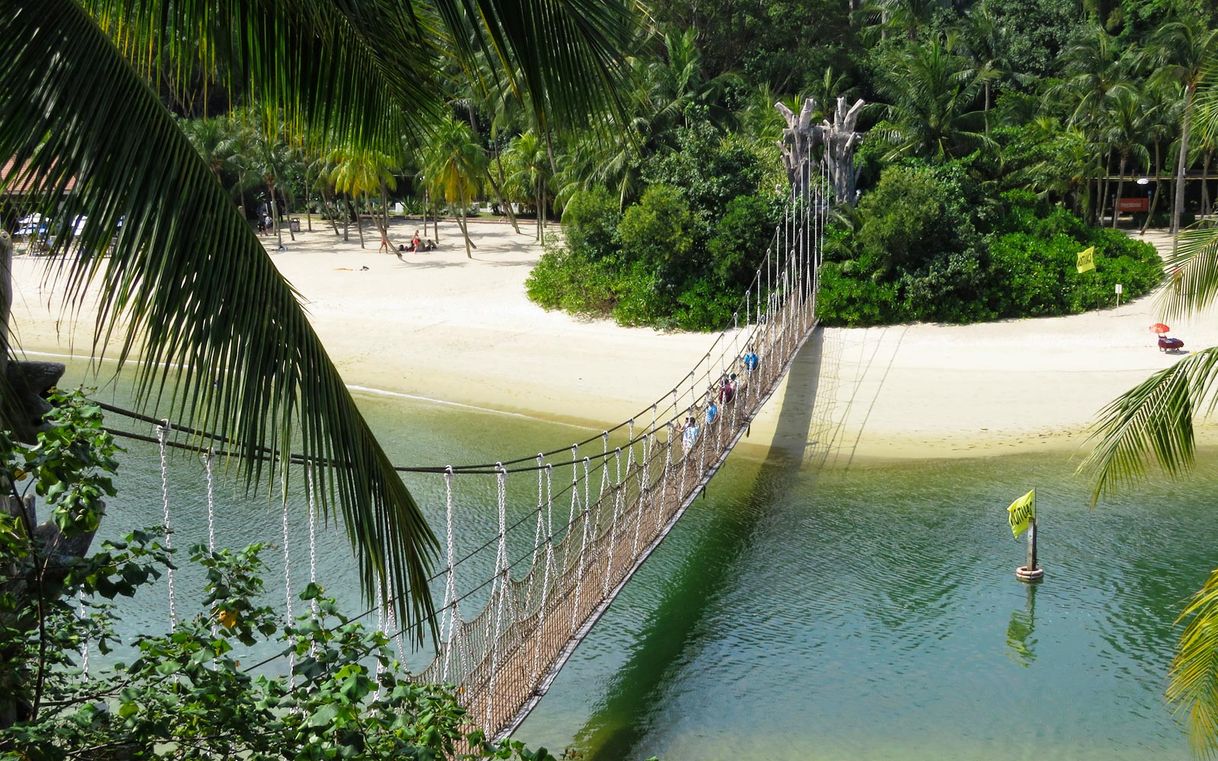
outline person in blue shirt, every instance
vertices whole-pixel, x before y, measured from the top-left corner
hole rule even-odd
[[[759,363],[759,359],[752,346],[746,347],[746,352],[743,356],[742,361],[745,370],[750,373],[755,371]]]
[[[714,422],[718,415],[719,410],[717,405],[713,398],[708,403],[706,410],[706,422],[708,425]]]
[[[682,429],[682,436],[685,452],[689,452],[693,447],[697,439],[699,429],[693,416],[688,416]]]

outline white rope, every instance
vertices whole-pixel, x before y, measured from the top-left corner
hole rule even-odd
[[[214,497],[214,489],[213,466],[214,450],[209,448],[203,457],[205,468],[208,539],[208,546],[209,552],[215,552],[215,531],[214,514],[215,510]]]
[[[170,428],[169,420],[163,420],[157,429],[157,436],[159,449],[163,512],[163,529],[164,541],[166,550],[172,551],[173,547],[172,543],[168,486],[167,451],[166,438]],[[176,626],[175,576],[173,566],[169,565],[166,570],[170,630],[173,631]]]
[[[492,718],[493,702],[500,652],[500,637],[504,606],[509,590],[511,579],[506,544],[506,483],[507,473],[502,463],[496,463],[497,496],[499,528],[498,537],[498,550],[496,564],[496,574],[498,589],[498,599],[496,599],[495,585],[492,586],[492,600],[496,601],[496,610],[492,643],[491,664],[486,701],[485,730],[488,737],[493,735]]]
[[[310,584],[316,585],[317,581],[316,523],[316,497],[313,465],[309,465],[306,470],[307,505],[308,515],[309,567],[309,578]],[[318,615],[318,603],[316,599],[311,599],[310,604],[311,613],[315,619]]]
[[[290,573],[289,526],[287,477],[285,469],[285,476],[281,482],[283,560],[285,565],[283,569],[285,598],[285,619],[288,626],[292,626],[294,617],[293,613],[292,592]],[[295,685],[294,669],[295,665],[295,649],[289,651],[288,657],[289,667],[289,679],[291,686]]]
[[[613,561],[617,545],[620,510],[623,506],[621,448],[617,447],[615,451],[615,466],[614,507],[610,536],[609,551],[606,563],[606,570],[603,578],[602,597],[607,596],[609,589],[609,583],[612,576]],[[608,471],[607,461],[604,465],[604,471]]]
[[[546,464],[545,469],[546,497],[546,540],[545,545],[546,551],[540,602],[538,626],[534,648],[534,683],[540,676],[540,661],[541,641],[545,627],[550,574],[554,562],[553,543],[553,522],[552,465]]]
[[[572,610],[571,631],[575,632],[579,616],[580,602],[585,562],[585,554],[588,542],[589,524],[589,506],[588,507],[587,491],[583,510],[583,521],[581,545],[577,568],[574,605]],[[588,458],[584,458],[583,462],[585,471],[584,476],[585,490],[587,490],[590,477],[590,462]]]
[[[205,470],[207,518],[208,542],[208,553],[215,553],[214,501],[214,489],[213,466],[214,450],[209,448],[202,457]],[[218,623],[213,619],[210,628],[211,635],[216,638],[219,630]]]
[[[447,683],[452,649],[454,645],[454,626],[458,613],[458,605],[456,597],[454,570],[453,502],[452,484],[454,475],[452,467],[447,466],[444,475],[446,494],[446,546],[447,553],[445,594],[443,608],[447,613],[447,619],[444,640],[445,645],[442,682]]]
[[[90,664],[90,652],[88,635],[82,637],[80,650],[81,658],[82,677],[88,680]],[[84,597],[82,592],[79,588],[77,591],[77,619],[83,622],[86,618]]]

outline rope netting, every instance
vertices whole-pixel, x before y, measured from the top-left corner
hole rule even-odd
[[[471,719],[491,737],[511,731],[538,701],[568,657],[637,568],[656,547],[725,460],[784,377],[815,324],[815,305],[824,228],[829,208],[826,176],[807,167],[787,199],[765,255],[733,318],[687,375],[656,401],[626,421],[591,438],[547,452],[486,464],[398,467],[401,472],[439,475],[443,482],[445,563],[429,581],[444,592],[436,621],[440,639],[431,662],[417,674],[417,679],[454,685]],[[175,433],[209,441],[203,449],[207,484],[208,546],[214,548],[212,461],[228,440],[103,404],[107,409],[156,424],[154,437],[146,437],[160,448],[166,544],[171,520],[164,453],[174,447],[200,451],[200,447],[169,439]],[[471,496],[470,510],[486,504],[485,479],[491,478],[497,518],[495,534],[460,556],[453,515],[463,512],[463,493]],[[310,583],[317,580],[314,486],[327,462],[296,457],[286,463],[305,465]],[[287,615],[292,609],[288,502],[284,496],[281,528]],[[378,628],[395,641],[404,662],[406,658],[390,598],[378,613]],[[168,585],[170,626],[177,618],[172,574]],[[140,435],[114,430],[137,440]]]

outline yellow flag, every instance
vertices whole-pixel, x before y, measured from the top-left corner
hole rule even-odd
[[[1095,271],[1094,252],[1094,245],[1082,251],[1077,254],[1077,270],[1079,274],[1089,271]]]
[[[1008,520],[1013,534],[1016,539],[1028,528],[1035,517],[1035,489],[1033,489],[1013,502],[1008,508]]]

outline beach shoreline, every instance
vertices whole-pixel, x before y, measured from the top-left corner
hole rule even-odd
[[[277,266],[301,295],[311,321],[347,384],[361,393],[387,394],[529,416],[597,429],[613,425],[645,410],[683,377],[715,340],[712,334],[665,333],[545,311],[527,299],[523,282],[542,251],[527,224],[518,235],[507,223],[470,221],[477,249],[469,260],[454,222],[441,223],[440,249],[423,254],[377,254],[374,242],[362,250],[354,233],[346,243],[320,223],[278,252],[273,237],[264,238]],[[1090,428],[1104,404],[1180,356],[1160,353],[1147,326],[1159,319],[1154,295],[1119,307],[1066,317],[1027,319],[963,326],[917,324],[861,329],[822,328],[799,355],[791,374],[755,421],[741,451],[761,457],[774,446],[833,466],[873,460],[967,457],[1043,451],[1083,454]],[[19,346],[35,359],[44,354],[88,356],[96,304],[88,297],[74,316],[60,311],[55,283],[43,281],[44,258],[20,256],[15,257],[13,322]],[[1178,324],[1175,331],[1190,349],[1218,343],[1218,323],[1209,311]],[[396,220],[393,242],[408,240],[419,222]],[[1145,239],[1163,248],[1167,236],[1150,232]],[[1214,440],[1212,427],[1204,426],[1201,439]]]

